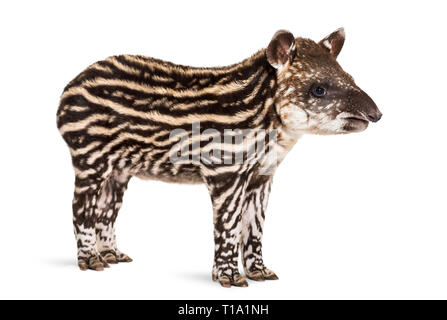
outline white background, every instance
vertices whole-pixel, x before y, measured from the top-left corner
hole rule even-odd
[[[1,121],[0,298],[99,298],[316,299],[366,299],[447,298],[447,255],[446,54],[446,1],[351,1],[240,1],[160,1],[156,4],[148,1],[28,1],[0,2],[1,47],[0,52]],[[383,119],[363,133],[343,136],[305,136],[294,148],[277,171],[267,214],[264,244],[265,263],[280,276],[280,280],[261,283],[250,282],[248,288],[225,289],[210,280],[213,251],[211,203],[205,187],[168,184],[152,181],[131,180],[117,223],[119,248],[135,260],[130,264],[121,264],[101,272],[80,272],[76,265],[76,249],[71,220],[71,204],[74,178],[68,149],[57,131],[55,117],[59,98],[64,86],[87,66],[110,55],[126,53],[147,55],[187,65],[212,66],[236,63],[266,46],[276,30],[287,29],[300,36],[319,40],[341,26],[345,26],[347,38],[338,62],[353,75],[360,87],[370,94],[384,114]]]

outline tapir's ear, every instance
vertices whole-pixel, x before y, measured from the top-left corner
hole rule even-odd
[[[267,60],[274,68],[279,69],[283,67],[286,63],[292,60],[295,54],[296,47],[295,43],[295,39],[292,33],[288,31],[284,30],[278,30],[274,35],[266,50]]]
[[[327,50],[335,58],[338,56],[343,46],[345,39],[345,33],[344,28],[340,28],[319,42],[320,45]]]

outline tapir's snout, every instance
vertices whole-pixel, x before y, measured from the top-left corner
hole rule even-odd
[[[371,114],[367,114],[367,119],[372,122],[377,122],[381,119],[382,115],[382,114],[377,108],[377,112]]]
[[[369,97],[369,95],[362,91],[361,92],[358,97],[359,101],[360,111],[360,113],[364,115],[366,119],[367,120],[371,122],[377,122],[381,119],[383,114],[381,112],[378,108],[374,101]]]
[[[382,118],[382,114],[375,103],[366,93],[359,89],[355,91],[350,93],[345,100],[347,107],[345,112],[341,113],[341,118],[345,120],[346,122],[343,127],[343,133],[354,132],[360,132],[364,130],[368,127],[369,122],[378,122]]]

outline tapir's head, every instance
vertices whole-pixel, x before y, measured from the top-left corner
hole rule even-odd
[[[346,133],[364,131],[367,127],[369,122],[378,122],[382,115],[373,100],[356,85],[352,77],[341,68],[336,59],[342,48],[345,38],[345,31],[341,28],[317,43],[309,39],[295,38],[290,32],[282,30],[277,32],[274,36],[266,50],[267,60],[277,71],[277,88],[275,96],[275,102],[276,110],[284,126],[291,131],[299,133],[332,134]]]

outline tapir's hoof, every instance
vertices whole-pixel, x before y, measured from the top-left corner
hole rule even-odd
[[[279,279],[277,275],[272,271],[266,268],[262,269],[264,270],[256,270],[251,272],[247,272],[246,275],[248,279],[256,281],[273,280],[277,280]]]
[[[218,276],[214,274],[212,275],[213,281],[218,281],[221,285],[223,287],[230,288],[231,286],[244,287],[248,287],[248,284],[245,278],[240,274],[236,274],[232,277],[227,276],[225,275],[218,277]]]
[[[101,255],[105,262],[112,264],[116,264],[120,262],[131,262],[133,261],[130,257],[123,253],[117,250],[107,250],[101,252]]]
[[[89,269],[97,271],[103,271],[105,267],[106,268],[110,268],[107,262],[99,255],[94,254],[88,257],[79,257],[78,260],[78,264],[79,268],[83,271]]]

